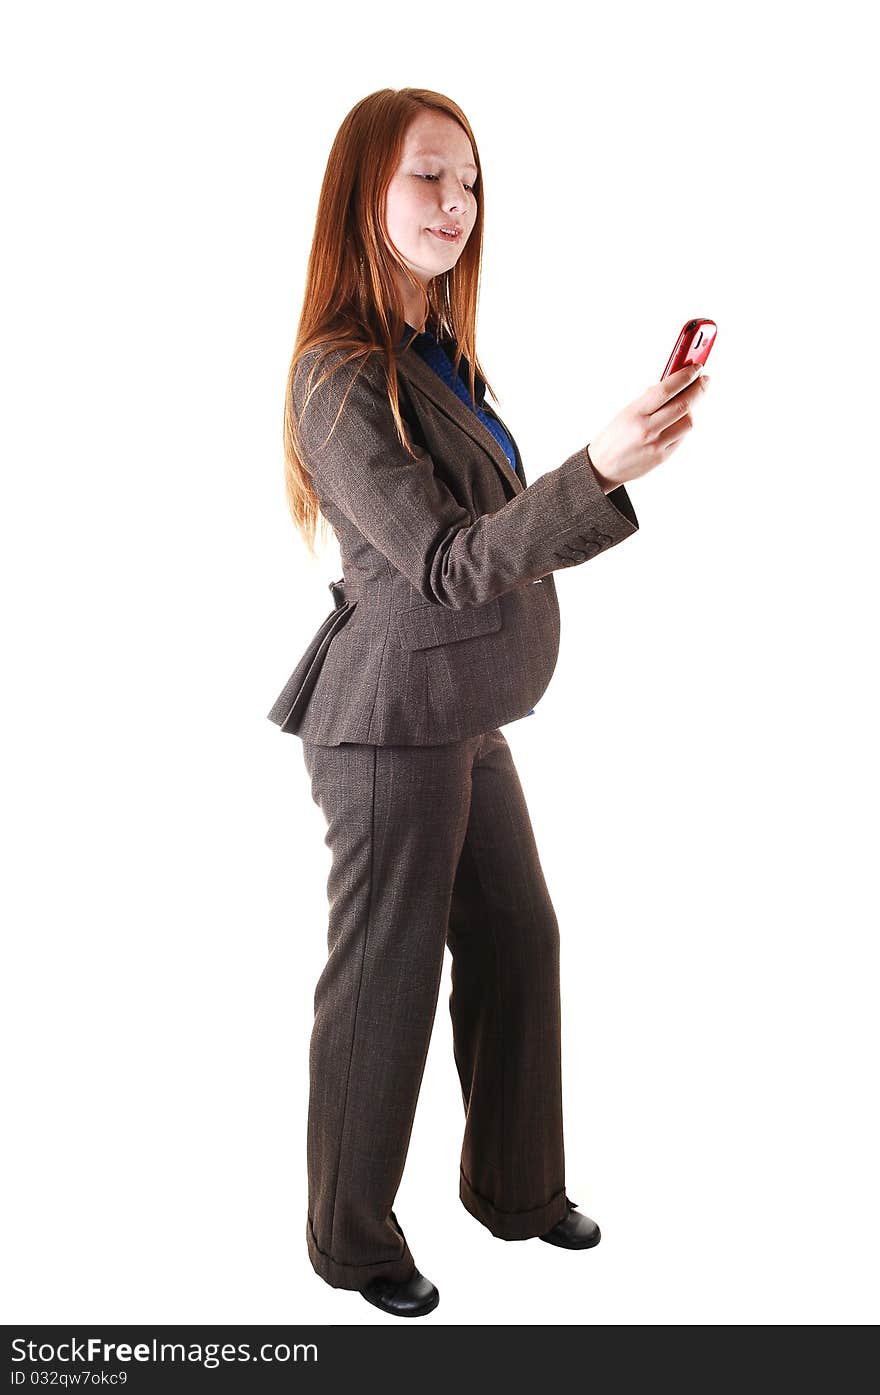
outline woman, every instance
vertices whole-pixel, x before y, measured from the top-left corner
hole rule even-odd
[[[483,221],[481,162],[471,128],[455,102],[430,90],[404,89],[374,92],[349,112],[334,142],[323,185],[285,408],[286,480],[291,513],[311,551],[319,512],[338,538],[345,576],[331,587],[336,602],[268,716],[301,738],[312,796],[325,815],[330,850],[328,960],[316,986],[310,1056],[307,1246],[314,1270],[333,1287],[353,1289],[390,1314],[415,1317],[437,1306],[439,1291],[418,1269],[394,1211],[435,1014],[446,944],[452,952],[451,1016],[466,1119],[458,1187],[463,1206],[498,1238],[589,1249],[601,1238],[597,1223],[577,1210],[565,1189],[560,1046],[559,932],[519,780],[500,725],[532,714],[556,667],[560,629],[553,570],[582,563],[636,532],[638,523],[624,484],[654,468],[682,442],[700,384],[690,367],[649,388],[589,444],[529,486],[513,435],[488,405],[473,343]]]

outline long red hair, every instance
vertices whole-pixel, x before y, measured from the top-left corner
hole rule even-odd
[[[412,452],[399,408],[395,350],[405,332],[406,316],[392,267],[398,267],[425,298],[426,323],[434,333],[451,336],[455,343],[454,368],[457,375],[462,354],[470,361],[470,391],[474,395],[474,369],[486,379],[475,353],[475,328],[483,233],[483,183],[479,153],[469,122],[457,104],[445,95],[423,88],[382,89],[363,98],[346,116],[332,144],[321,188],[302,307],[287,383],[283,423],[285,487],[291,515],[313,557],[317,520],[327,529],[308,471],[299,452],[292,388],[298,362],[309,350],[320,349],[314,371],[332,350],[350,351],[331,371],[380,353],[384,358],[389,401],[401,443]],[[383,215],[386,192],[401,159],[407,128],[424,107],[440,111],[455,119],[469,137],[479,175],[475,183],[476,211],[472,232],[454,268],[433,278],[427,291],[391,246]]]

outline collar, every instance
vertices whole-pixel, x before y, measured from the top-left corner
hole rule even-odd
[[[415,332],[416,336],[407,352],[411,355],[414,350],[417,354],[427,346],[438,346],[447,353],[450,363],[454,362],[456,343],[454,337],[446,333],[438,337],[431,330],[418,331],[406,321],[404,331],[398,346],[398,352],[404,352],[402,347]],[[475,368],[475,385],[476,403],[479,408],[484,406],[486,384],[479,371]],[[470,364],[467,356],[463,354],[461,360],[459,371],[466,385],[468,384]]]
[[[413,387],[426,396],[487,452],[512,493],[519,494],[524,489],[521,480],[511,471],[508,459],[500,444],[476,414],[434,371],[423,359],[417,350],[418,338],[407,348],[400,351],[397,357],[397,368]],[[484,402],[486,384],[479,371],[475,369],[475,387],[477,404],[487,411]],[[438,341],[433,335],[423,334],[425,341],[439,342],[446,348],[451,342],[454,354],[454,343],[447,335]],[[511,437],[510,432],[494,408],[490,410]],[[470,366],[467,357],[463,355],[461,363],[467,373]],[[407,325],[406,336],[415,328]]]

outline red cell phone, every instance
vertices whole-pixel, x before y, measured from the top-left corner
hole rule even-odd
[[[717,333],[717,325],[710,319],[692,319],[684,324],[662,375],[661,380],[691,363],[706,363]]]

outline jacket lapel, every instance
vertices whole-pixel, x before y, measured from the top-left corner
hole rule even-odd
[[[412,385],[427,396],[486,451],[514,494],[522,493],[524,487],[519,477],[512,472],[507,456],[497,440],[479,418],[413,349],[409,348],[398,355],[398,368]],[[483,406],[485,383],[480,374],[475,372],[476,404]],[[494,408],[492,413],[507,430]],[[462,362],[467,372],[468,361],[463,355]],[[515,455],[519,457],[514,443]]]

